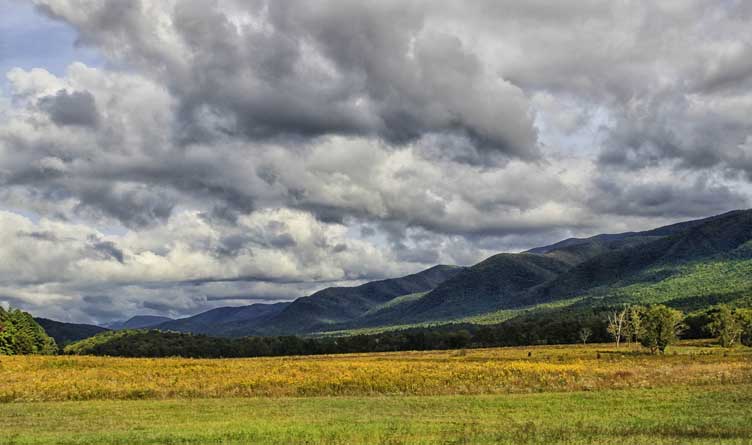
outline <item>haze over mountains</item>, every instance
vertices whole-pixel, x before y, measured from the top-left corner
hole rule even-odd
[[[534,312],[542,304],[558,302],[571,310],[598,305],[630,302],[674,304],[684,308],[698,308],[722,301],[731,302],[752,295],[752,225],[752,210],[743,210],[640,232],[598,235],[582,239],[570,239],[517,254],[501,253],[470,267],[437,266],[409,276],[371,282],[355,287],[332,287],[291,302],[220,308],[178,320],[141,316],[109,327],[116,329],[153,328],[164,330],[233,337],[253,335],[305,335],[332,332],[346,333],[365,328],[388,329],[460,321],[523,309]]]

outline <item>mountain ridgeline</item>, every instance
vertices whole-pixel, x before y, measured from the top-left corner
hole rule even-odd
[[[291,302],[220,308],[190,317],[148,326],[159,330],[229,337],[298,335],[309,336],[346,335],[442,326],[477,326],[491,324],[505,324],[497,331],[520,337],[515,342],[549,341],[544,328],[540,337],[525,337],[521,331],[536,331],[536,326],[553,326],[561,332],[594,317],[603,315],[606,309],[626,303],[650,304],[661,303],[686,311],[704,308],[719,302],[744,307],[752,303],[752,211],[746,210],[666,226],[647,231],[597,235],[589,238],[570,239],[517,254],[501,253],[469,267],[438,266],[404,277],[376,281],[353,287],[331,287]]]
[[[127,320],[121,321],[116,321],[105,325],[104,327],[108,329],[115,330],[140,329],[152,327],[174,320],[168,317],[144,315],[137,315]]]
[[[215,309],[192,317],[171,321],[154,326],[160,329],[203,334],[236,337],[252,335],[279,335],[304,334],[325,330],[330,326],[356,319],[376,307],[404,295],[430,291],[444,281],[460,272],[463,268],[439,265],[418,273],[398,278],[375,281],[353,287],[331,287],[289,303],[257,304],[241,307],[227,307]]]
[[[43,318],[35,318],[34,320],[40,325],[49,336],[53,338],[59,347],[63,347],[71,343],[108,331],[109,329],[98,326],[86,324],[66,323]]]
[[[654,240],[636,245],[603,253],[576,265],[565,273],[542,285],[531,289],[525,296],[528,304],[567,298],[599,290],[603,293],[621,282],[630,281],[661,281],[677,272],[679,267],[703,260],[710,262],[741,260],[751,259],[749,242],[752,238],[752,211],[735,211],[695,223],[676,225],[675,230],[665,231],[656,230],[651,232],[667,234]],[[651,271],[662,271],[667,272],[662,275],[645,273]],[[720,276],[714,279],[724,279]]]
[[[159,329],[178,332],[236,337],[247,335],[255,326],[273,318],[286,308],[291,303],[277,303],[273,304],[256,304],[238,307],[223,307],[215,309],[190,317],[166,322],[158,325]]]
[[[329,327],[359,318],[374,308],[400,296],[430,291],[462,271],[460,267],[439,265],[418,273],[399,278],[376,281],[353,287],[334,287],[325,289],[310,296],[297,299],[276,316],[255,327],[254,334],[302,334],[325,330]]]

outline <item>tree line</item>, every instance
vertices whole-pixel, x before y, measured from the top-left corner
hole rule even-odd
[[[41,326],[38,325],[31,315],[23,311],[16,309],[5,309],[0,306],[0,355],[41,354],[54,354],[58,352],[58,348],[53,338],[49,337]]]
[[[692,314],[685,318],[685,325],[691,338],[699,338],[703,336],[717,337],[720,345],[724,347],[731,347],[737,344],[742,344],[746,346],[752,346],[752,309],[746,308],[737,308],[733,309],[727,305],[722,304],[706,310]]]
[[[718,336],[722,345],[731,346],[734,341],[752,345],[752,311],[721,306],[685,317],[681,312],[662,305],[646,306],[626,306],[610,311],[558,312],[520,318],[494,326],[454,325],[430,328],[420,328],[366,335],[309,338],[293,336],[222,338],[173,332],[135,330],[107,332],[67,346],[65,353],[138,357],[161,357],[174,356],[211,358],[330,354],[419,350],[459,349],[463,348],[587,342],[618,342],[639,343],[652,353],[661,353],[680,337],[689,338],[698,333],[705,337]],[[703,326],[695,326],[702,319]]]
[[[752,346],[752,311],[720,305],[687,315],[663,305],[623,306],[615,309],[595,308],[561,309],[523,315],[497,325],[482,326],[467,324],[418,328],[374,334],[337,337],[311,337],[283,336],[227,338],[152,330],[109,331],[66,346],[63,353],[139,357],[161,357],[174,356],[215,358],[269,356],[454,349],[503,346],[518,346],[542,344],[601,343],[612,341],[619,347],[622,342],[639,343],[652,353],[660,353],[679,338],[702,338],[717,337],[721,346],[728,347],[738,344]],[[58,352],[56,344],[34,320],[30,315],[19,310],[0,309],[0,354],[50,354]]]

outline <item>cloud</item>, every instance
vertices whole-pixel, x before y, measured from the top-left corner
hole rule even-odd
[[[40,99],[38,104],[41,109],[48,113],[52,121],[58,125],[75,125],[97,127],[99,120],[99,116],[93,95],[87,91],[76,91],[69,93],[65,90],[59,90],[55,96],[46,96]]]
[[[387,1],[369,5],[344,2],[227,2],[211,4],[188,0],[179,2],[85,3],[74,1],[40,2],[41,8],[51,16],[68,21],[80,31],[82,41],[100,47],[113,59],[138,65],[148,76],[166,85],[179,101],[180,137],[183,143],[205,142],[221,135],[243,136],[249,139],[296,140],[325,135],[365,135],[378,136],[399,145],[429,134],[457,134],[471,139],[479,148],[529,160],[537,156],[536,135],[524,93],[487,68],[469,46],[455,35],[426,28],[426,9],[420,3]]]
[[[87,239],[89,240],[91,249],[95,252],[98,257],[105,260],[112,259],[117,261],[122,264],[125,262],[125,256],[122,250],[112,241],[103,241],[92,235]]]
[[[617,123],[609,131],[598,161],[604,166],[634,170],[669,163],[675,164],[677,168],[687,170],[699,170],[720,167],[749,174],[750,153],[745,144],[752,132],[752,127],[746,117],[752,106],[752,95],[738,95],[731,97],[688,96],[684,95],[672,96],[661,95],[642,102],[636,100],[630,109],[619,111]]]
[[[622,176],[600,177],[594,183],[595,187],[590,199],[590,206],[595,211],[616,215],[659,217],[663,215],[674,215],[686,218],[696,218],[722,213],[731,209],[747,208],[750,204],[749,195],[738,191],[705,175],[691,176],[680,182],[673,180],[649,180],[642,182],[631,181]]]
[[[346,239],[346,227],[316,222],[309,214],[285,210],[274,210],[243,216],[236,227],[212,228],[196,212],[183,212],[175,216],[165,225],[119,235],[105,235],[84,225],[45,219],[35,222],[22,215],[0,211],[0,264],[0,290],[24,304],[49,313],[66,312],[65,304],[86,305],[85,311],[93,317],[95,308],[109,313],[116,307],[126,311],[129,307],[155,310],[157,304],[170,305],[175,314],[183,314],[233,295],[246,299],[291,298],[318,286],[344,281],[354,281],[398,273],[397,266],[373,245],[365,242]],[[43,309],[44,304],[60,303],[64,306],[59,310]],[[255,288],[259,289],[259,295],[252,293]]]
[[[744,41],[752,11],[744,2],[672,2],[444,1],[413,0],[358,3],[334,0],[296,1],[141,1],[34,0],[38,10],[103,62],[94,65],[71,61],[67,70],[24,64],[7,72],[7,85],[0,102],[0,294],[37,312],[70,320],[104,320],[140,313],[187,314],[219,305],[297,298],[324,286],[411,273],[438,263],[470,264],[500,251],[516,251],[574,236],[641,229],[749,205],[752,152],[749,42]]]

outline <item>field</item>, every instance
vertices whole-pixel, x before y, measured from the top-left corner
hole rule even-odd
[[[649,356],[634,348],[615,351],[611,345],[511,348],[453,351],[220,360],[162,359],[130,359],[87,357],[0,357],[0,444],[75,444],[98,443],[132,444],[275,443],[342,444],[527,443],[752,443],[752,351],[745,348],[725,350],[700,343],[685,344],[671,348],[666,356]]]

